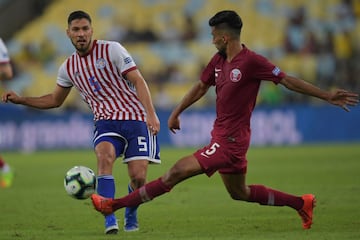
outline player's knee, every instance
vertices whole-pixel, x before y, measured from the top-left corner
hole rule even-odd
[[[115,155],[110,153],[104,152],[97,152],[96,154],[98,161],[101,165],[111,165],[112,167],[114,160],[115,162]]]
[[[97,153],[98,170],[98,174],[101,175],[105,175],[112,174],[112,170],[113,164],[115,160],[115,158],[109,154],[99,154]]]

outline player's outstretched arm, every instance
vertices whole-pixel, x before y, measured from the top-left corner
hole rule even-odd
[[[61,87],[57,85],[54,91],[51,93],[38,97],[26,97],[20,96],[16,93],[13,91],[9,91],[5,92],[2,96],[2,101],[6,103],[9,102],[16,104],[20,104],[23,105],[40,109],[46,109],[60,107],[68,95],[71,89],[72,88],[67,88]]]
[[[312,84],[304,81],[295,77],[289,76],[285,76],[279,83],[283,85],[290,90],[298,92],[304,94],[322,99],[334,105],[338,106],[342,108],[346,111],[350,111],[349,110],[348,106],[356,106],[359,102],[359,94],[355,93],[345,90],[341,89],[337,89],[332,91],[327,91],[323,90]]]

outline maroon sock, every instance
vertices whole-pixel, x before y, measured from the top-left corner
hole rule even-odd
[[[4,167],[5,163],[1,156],[0,157],[0,169],[2,169]]]
[[[251,202],[256,202],[262,205],[277,206],[288,206],[297,210],[301,209],[303,205],[303,201],[301,197],[296,196],[292,195],[272,189],[266,187],[262,185],[250,185],[250,196],[248,201]]]
[[[114,201],[113,208],[114,210],[125,207],[134,207],[151,200],[154,198],[163,194],[170,191],[171,189],[172,188],[166,185],[162,182],[161,178],[158,179],[148,183],[145,185],[134,191],[128,195],[122,198],[116,199]]]

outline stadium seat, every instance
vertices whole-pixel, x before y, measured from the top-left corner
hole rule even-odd
[[[15,50],[19,51],[21,44],[31,43],[35,46],[40,46],[41,42],[48,39],[56,46],[56,56],[50,66],[59,66],[66,56],[74,51],[72,46],[64,32],[67,26],[66,19],[69,13],[75,9],[82,9],[89,12],[93,16],[94,38],[105,38],[118,25],[137,30],[152,29],[159,38],[167,31],[172,31],[180,33],[186,31],[187,26],[185,21],[184,14],[190,14],[195,22],[198,34],[196,38],[187,42],[173,41],[166,43],[162,41],[149,43],[148,42],[124,43],[145,75],[164,70],[166,64],[178,64],[180,69],[188,79],[197,80],[200,69],[216,51],[211,42],[211,36],[207,20],[217,11],[225,9],[233,9],[241,14],[244,24],[241,40],[250,48],[269,56],[286,71],[303,77],[312,82],[316,81],[316,56],[310,55],[304,56],[283,54],[280,50],[283,46],[284,34],[288,15],[290,10],[303,5],[308,9],[307,13],[310,21],[327,20],[332,16],[327,12],[341,1],[337,0],[328,0],[325,7],[320,1],[295,0],[291,1],[285,0],[267,1],[239,0],[179,0],[173,1],[151,0],[133,0],[129,1],[107,0],[102,1],[90,0],[84,5],[82,1],[62,0],[53,2],[39,18],[29,24],[15,35],[12,41]],[[53,85],[57,72],[52,68],[47,68],[44,73],[44,67],[34,64],[30,69],[26,69],[33,77],[34,84],[29,84],[26,91],[32,93],[40,91],[52,90]],[[353,32],[352,37],[355,43],[359,42],[360,20],[356,21],[356,31]],[[169,82],[167,88],[176,101],[179,97],[179,93],[174,91],[180,86],[172,86]],[[360,4],[355,3],[353,8],[359,14]],[[156,91],[157,87],[149,86]],[[180,93],[184,93],[182,86]],[[49,85],[49,78],[52,80]],[[188,87],[185,83],[184,87]]]

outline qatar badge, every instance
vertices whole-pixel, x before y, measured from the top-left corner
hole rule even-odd
[[[106,60],[102,58],[100,58],[96,60],[96,67],[97,69],[101,69],[105,68],[106,64]]]
[[[240,80],[242,76],[242,74],[240,70],[238,69],[235,69],[231,70],[230,74],[230,78],[232,82],[236,82],[240,81]]]

